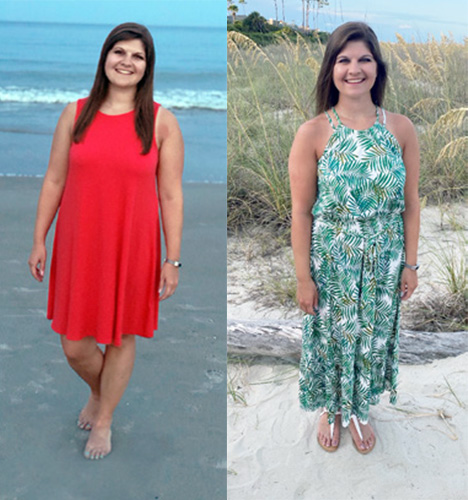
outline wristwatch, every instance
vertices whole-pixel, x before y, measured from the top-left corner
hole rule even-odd
[[[165,258],[164,262],[166,262],[178,268],[182,267],[182,263],[179,261],[173,260],[166,258]]]
[[[416,271],[419,269],[420,265],[418,263],[415,265],[413,265],[407,264],[405,261],[404,264],[405,267],[410,269]]]

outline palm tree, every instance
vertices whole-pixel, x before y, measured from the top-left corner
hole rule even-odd
[[[243,5],[243,12],[245,16],[245,5],[247,4],[246,0],[238,0],[238,3]]]
[[[238,11],[238,9],[237,5],[232,4],[228,6],[228,10],[230,11],[233,18],[233,24],[236,20],[236,15]]]
[[[273,0],[274,2],[276,17],[276,22],[278,22],[278,7],[277,0]]]
[[[314,22],[314,29],[318,29],[317,22],[318,24],[318,15],[319,9],[323,8],[325,6],[329,5],[329,1],[327,0],[314,0],[315,5],[314,14],[313,12]]]

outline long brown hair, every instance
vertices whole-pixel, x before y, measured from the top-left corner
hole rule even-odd
[[[347,22],[334,30],[329,39],[326,48],[323,60],[316,84],[316,114],[318,115],[336,105],[339,97],[339,93],[333,81],[333,71],[336,59],[347,43],[351,41],[361,41],[365,43],[369,49],[377,64],[377,75],[376,80],[371,90],[371,97],[374,104],[381,106],[383,102],[387,77],[386,65],[382,57],[378,40],[376,34],[366,23],[360,22]]]
[[[117,26],[110,32],[103,45],[100,56],[93,86],[74,127],[73,136],[73,142],[78,143],[93,120],[107,94],[109,82],[104,69],[107,56],[109,52],[117,42],[124,40],[140,39],[144,45],[146,60],[146,67],[144,75],[138,84],[135,96],[135,108],[134,119],[136,132],[142,143],[142,154],[147,154],[151,148],[154,134],[153,80],[154,76],[155,52],[152,36],[145,26],[135,23],[125,23]]]

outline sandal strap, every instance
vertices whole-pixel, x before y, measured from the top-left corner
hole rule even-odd
[[[357,419],[356,415],[351,415],[351,418],[354,424],[359,436],[361,441],[363,441],[363,437],[360,426],[358,418]]]
[[[335,423],[333,422],[334,423],[330,424],[330,437],[332,440],[334,433]],[[327,409],[325,407],[321,412],[319,416],[321,417],[323,415],[327,413],[329,413]],[[339,411],[334,414],[336,415],[341,415],[341,411]]]

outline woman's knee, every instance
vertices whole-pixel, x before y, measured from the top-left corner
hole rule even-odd
[[[65,355],[69,362],[74,363],[78,363],[86,361],[92,354],[96,347],[95,339],[91,338],[86,338],[76,341],[69,340],[62,334],[61,338],[63,350]]]
[[[115,346],[111,347],[115,347],[119,350],[133,349],[135,347],[136,343],[135,335],[131,334],[123,334],[121,338],[121,343],[119,347]]]

